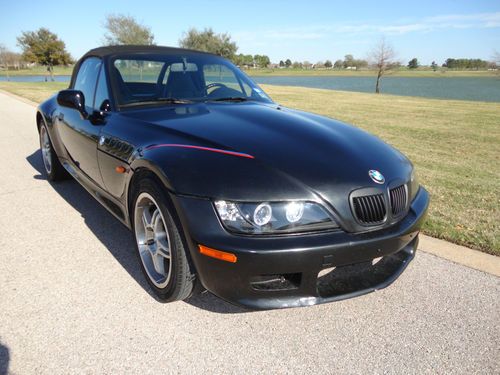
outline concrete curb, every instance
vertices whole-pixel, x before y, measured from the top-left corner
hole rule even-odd
[[[500,277],[500,257],[488,254],[462,246],[445,241],[420,234],[419,249],[420,250],[448,260],[458,264]],[[38,103],[32,101],[1,89],[0,92],[6,95],[17,99],[27,104],[37,107]]]
[[[16,99],[21,101],[34,107],[38,107],[39,104],[30,100],[5,90],[1,89],[0,88],[0,93],[4,94],[8,96]]]
[[[500,277],[500,257],[488,254],[462,246],[458,245],[442,240],[420,234],[419,250],[423,251],[451,261],[456,263]]]

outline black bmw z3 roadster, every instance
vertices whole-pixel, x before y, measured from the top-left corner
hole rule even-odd
[[[324,117],[284,107],[276,103],[254,82],[228,60],[203,52],[155,46],[113,46],[94,49],[83,56],[75,66],[69,89],[61,91],[38,107],[36,120],[47,178],[53,182],[71,175],[113,215],[133,232],[140,264],[151,287],[162,301],[174,301],[189,298],[198,285],[223,299],[248,308],[263,309],[311,305],[359,295],[385,287],[397,278],[413,258],[418,244],[418,236],[429,202],[428,192],[417,182],[412,164],[404,155],[377,138],[355,127]]]

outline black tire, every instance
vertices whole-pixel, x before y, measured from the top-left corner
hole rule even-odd
[[[54,149],[46,126],[42,123],[40,124],[39,137],[42,162],[48,181],[58,181],[63,180],[68,178],[68,174],[60,162]]]
[[[187,256],[186,249],[181,237],[180,230],[174,219],[164,191],[159,183],[152,178],[146,177],[138,182],[132,193],[131,220],[136,246],[136,252],[144,275],[148,283],[161,302],[172,302],[186,299],[191,296],[195,285],[195,274]],[[168,241],[170,248],[170,261],[164,259],[164,266],[169,265],[170,269],[170,275],[166,285],[162,287],[158,287],[147,272],[139,247],[138,231],[136,229],[136,215],[138,215],[138,198],[142,197],[147,194],[154,199],[154,202],[161,212],[164,225],[168,235]]]

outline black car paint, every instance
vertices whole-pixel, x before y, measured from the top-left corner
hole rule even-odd
[[[314,294],[314,274],[326,266],[322,263],[323,256],[332,256],[332,265],[355,263],[411,247],[411,256],[416,248],[416,238],[427,208],[429,198],[425,189],[408,194],[416,197],[404,218],[390,218],[380,225],[368,227],[357,222],[349,205],[350,194],[359,189],[379,189],[388,200],[388,187],[409,181],[413,166],[402,154],[372,135],[352,126],[320,116],[286,108],[273,103],[239,102],[209,102],[118,110],[111,94],[110,109],[101,122],[96,124],[85,118],[77,110],[59,106],[55,96],[40,104],[37,115],[46,123],[55,151],[66,168],[101,204],[131,229],[129,193],[131,181],[137,171],[148,169],[161,180],[175,207],[198,274],[203,285],[215,294],[230,301],[255,308],[295,306],[328,301]],[[230,234],[223,228],[211,202],[215,199],[255,202],[302,199],[318,202],[325,206],[341,228],[323,233],[309,233],[284,236],[253,237]],[[303,288],[298,291],[283,291],[256,293],[244,278],[253,272],[284,274],[304,271]],[[239,261],[234,265],[200,255],[196,248],[198,244],[236,253]],[[194,149],[171,147],[149,147],[163,144],[186,144],[250,154],[254,159]],[[107,72],[109,59],[119,52],[98,50],[83,57],[99,55]],[[385,175],[386,183],[378,187],[368,176],[369,169],[377,169]],[[125,165],[127,173],[116,173],[114,168]],[[72,88],[81,61],[76,65],[71,84]],[[108,77],[108,91],[113,93]]]

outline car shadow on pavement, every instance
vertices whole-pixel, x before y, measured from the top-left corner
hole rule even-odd
[[[8,347],[7,347],[0,342],[0,375],[4,375],[8,374],[9,365],[10,359],[10,353]]]
[[[50,184],[59,195],[75,209],[79,212],[84,219],[86,225],[108,250],[120,264],[149,295],[158,301],[156,296],[143,276],[138,259],[134,252],[135,248],[133,237],[130,231],[115,218],[90,195],[85,189],[72,179]],[[195,294],[185,302],[195,307],[216,313],[229,314],[248,312],[246,310],[230,304],[216,297],[209,292]],[[32,176],[36,179],[46,179],[40,149],[25,158],[29,163],[39,174]]]

